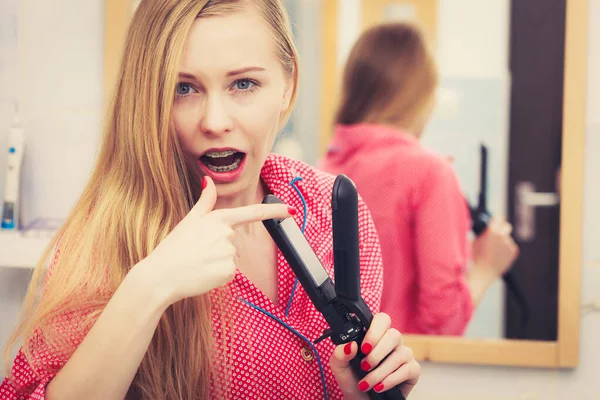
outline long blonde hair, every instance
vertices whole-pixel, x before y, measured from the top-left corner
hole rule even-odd
[[[171,113],[179,66],[188,32],[196,19],[233,12],[248,3],[256,7],[272,30],[276,52],[285,71],[293,77],[294,88],[290,107],[282,119],[282,125],[290,115],[297,91],[298,59],[287,15],[280,0],[143,0],[134,15],[128,32],[118,79],[107,117],[101,148],[94,171],[78,202],[46,251],[34,273],[25,301],[23,318],[9,341],[5,354],[5,362],[8,368],[11,350],[22,339],[24,353],[35,371],[41,360],[38,344],[42,341],[63,363],[67,361],[99,315],[130,269],[149,254],[188,212],[199,196],[200,190],[195,172],[188,170],[171,121]],[[165,312],[129,391],[128,398],[157,399],[195,399],[208,397],[212,359],[206,355],[212,354],[211,300],[208,294],[176,303]],[[49,262],[52,266],[50,271],[45,270]]]
[[[416,24],[392,22],[373,26],[361,35],[351,50],[344,69],[340,107],[337,112],[336,123],[347,125],[361,123],[377,123],[393,125],[406,129],[410,129],[423,123],[434,99],[438,80],[438,73],[436,63],[424,33]]]

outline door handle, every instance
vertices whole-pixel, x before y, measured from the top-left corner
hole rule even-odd
[[[522,242],[530,242],[534,240],[536,236],[535,225],[536,227],[535,210],[536,207],[551,207],[556,206],[561,202],[558,194],[554,192],[535,192],[535,185],[531,182],[524,181],[516,184],[515,197],[515,235],[518,240]]]

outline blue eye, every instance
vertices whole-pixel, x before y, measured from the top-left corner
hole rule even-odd
[[[234,82],[235,89],[238,90],[242,91],[246,91],[252,88],[255,84],[254,82],[248,79],[241,79]]]
[[[193,88],[190,84],[183,82],[181,82],[177,84],[176,89],[176,95],[179,96],[184,96],[188,95],[192,92]]]

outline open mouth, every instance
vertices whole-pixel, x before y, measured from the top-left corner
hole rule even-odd
[[[209,151],[200,157],[200,161],[210,170],[219,173],[231,172],[237,169],[241,164],[245,156],[245,153],[232,150],[227,150],[223,151]]]

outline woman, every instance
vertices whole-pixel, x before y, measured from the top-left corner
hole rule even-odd
[[[260,220],[292,217],[304,227],[306,237],[331,274],[333,268],[329,201],[333,178],[296,161],[268,154],[277,133],[289,116],[297,93],[298,65],[287,16],[279,0],[143,0],[133,17],[99,159],[88,186],[47,254],[53,259],[47,276],[40,265],[36,273],[45,283],[38,303],[35,283],[29,290],[26,313],[11,343],[23,338],[24,344],[15,361],[11,376],[0,386],[0,399],[107,399],[303,398],[366,398],[365,390],[385,391],[400,383],[406,396],[419,378],[419,366],[386,315],[377,313],[364,341],[362,365],[369,375],[357,382],[347,366],[359,348],[354,342],[334,348],[330,340],[312,344],[327,326],[302,289],[295,289],[294,276],[264,228]],[[368,210],[360,203],[363,289],[365,299],[376,312],[381,299],[382,276],[380,248]],[[288,205],[260,205],[266,193],[274,193]]]
[[[462,335],[476,305],[480,301],[488,286],[508,269],[519,251],[510,237],[511,226],[502,219],[494,219],[484,234],[474,241],[472,250],[473,268],[467,272],[469,258],[468,239],[471,223],[469,213],[456,176],[448,160],[421,146],[419,140],[433,109],[438,77],[434,59],[420,30],[410,24],[390,23],[373,27],[362,34],[350,53],[344,72],[341,104],[337,113],[334,137],[320,168],[334,174],[345,173],[353,180],[372,213],[381,242],[384,265],[384,287],[381,310],[390,315],[395,327],[405,333],[445,335]]]

